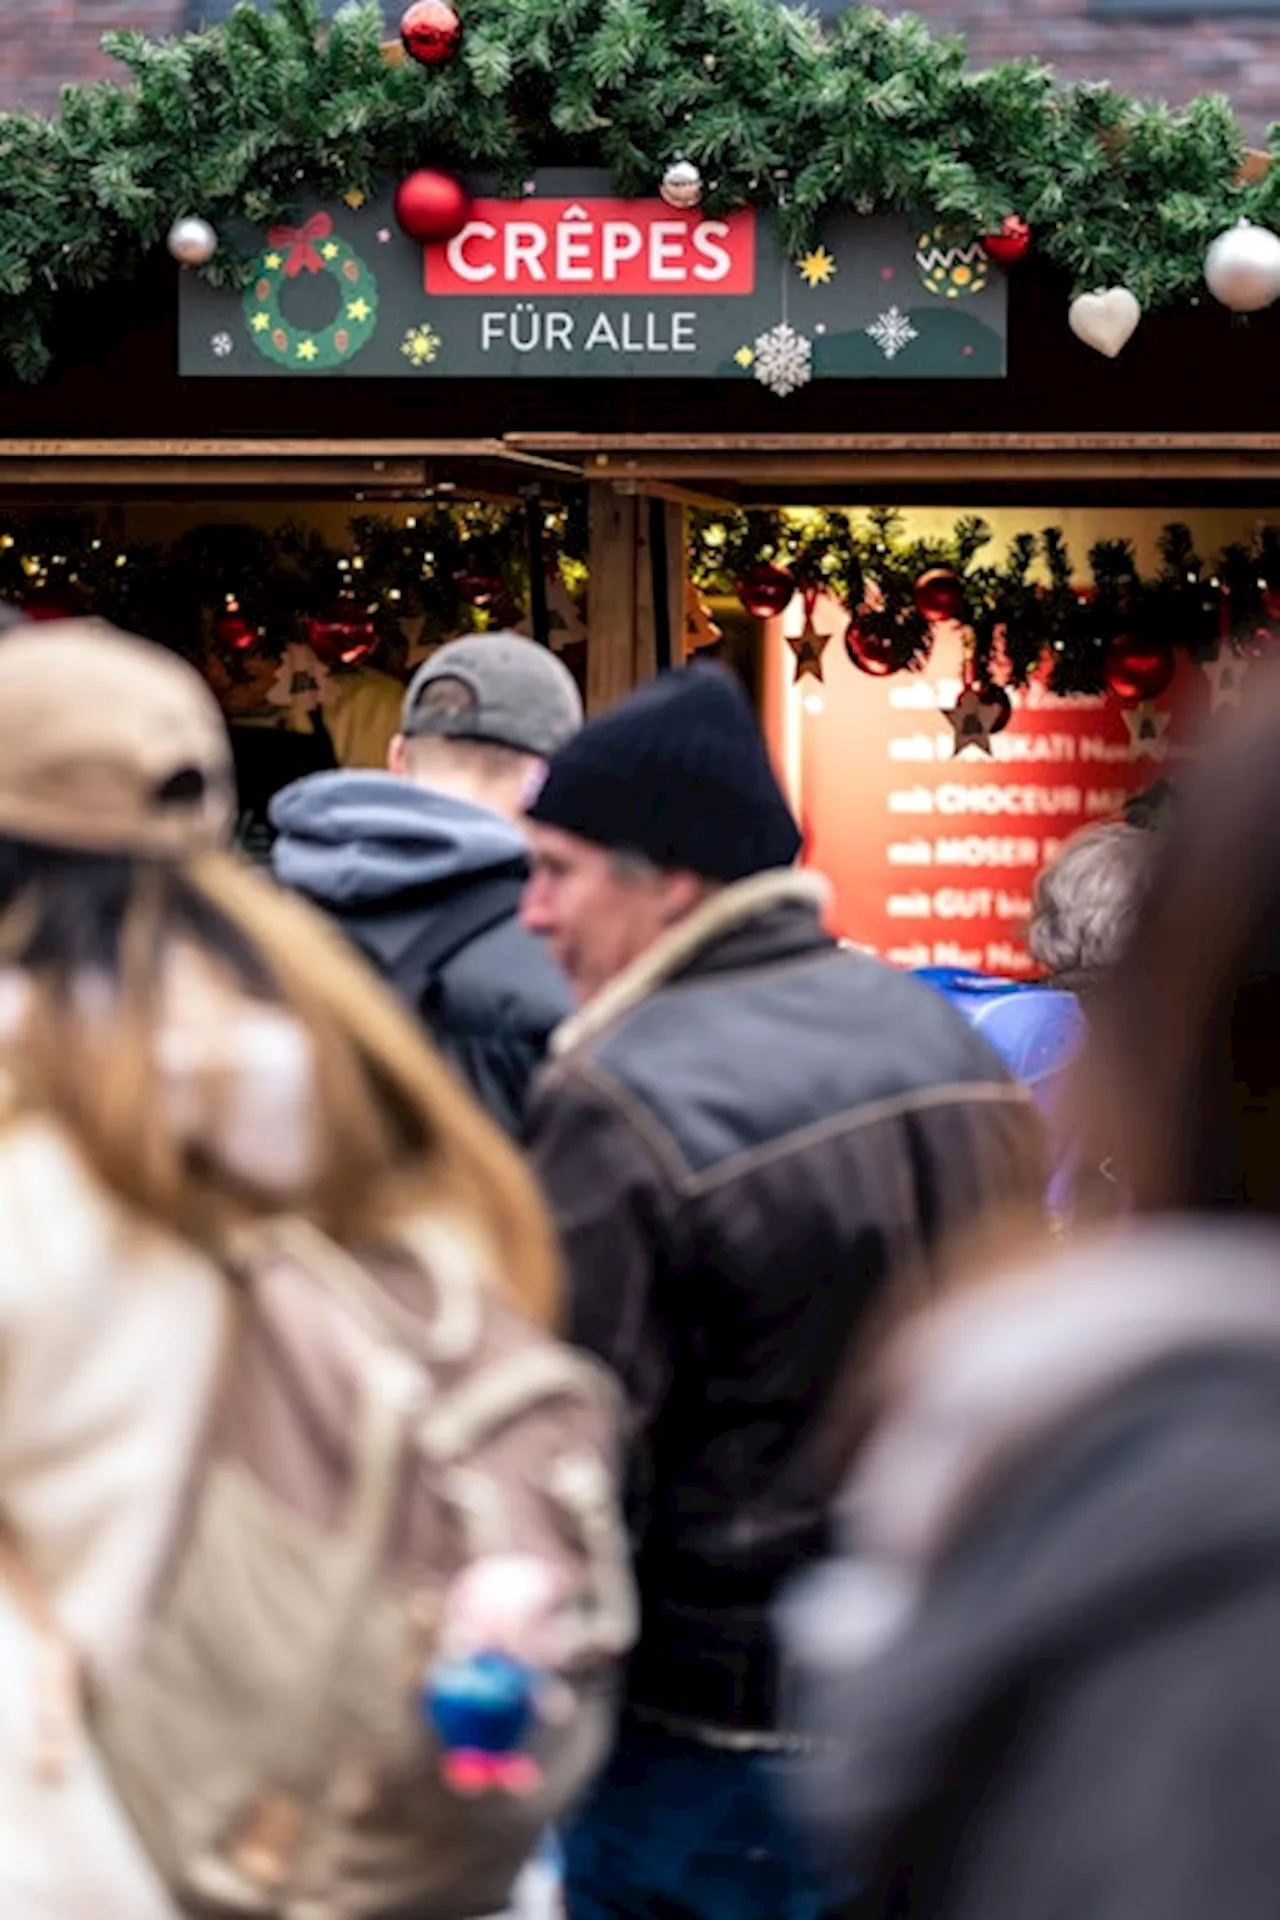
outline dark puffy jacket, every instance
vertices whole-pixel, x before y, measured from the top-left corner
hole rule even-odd
[[[525,843],[516,826],[488,810],[385,774],[335,771],[300,781],[275,797],[270,813],[277,836],[271,855],[277,878],[328,912],[415,1009],[438,1045],[496,1120],[514,1134],[521,1126],[531,1076],[543,1059],[549,1035],[571,1009],[567,985],[542,944],[521,927],[516,916],[527,865]],[[420,965],[424,946],[438,937],[456,950],[435,970]]]
[[[814,880],[788,873],[763,875],[723,891],[601,995],[556,1038],[556,1057],[536,1082],[527,1138],[562,1231],[572,1286],[573,1336],[616,1369],[637,1417],[630,1505],[645,1621],[631,1680],[632,1704],[721,1727],[766,1731],[775,1723],[774,1664],[767,1614],[778,1583],[825,1547],[832,1466],[820,1443],[832,1394],[859,1334],[883,1311],[891,1272],[907,1264],[927,1272],[943,1239],[1002,1202],[1036,1203],[1045,1172],[1035,1108],[947,1002],[905,976],[839,947],[822,931]]]
[[[1206,1920],[1273,1920],[1280,1883],[1280,1658],[1280,1239],[1270,1233],[1195,1229],[1188,1222],[1086,1247],[1016,1288],[958,1303],[896,1369],[909,1393],[868,1450],[849,1495],[851,1558],[809,1577],[785,1608],[799,1723],[818,1749],[797,1804],[826,1844],[833,1868],[866,1884],[857,1920]]]

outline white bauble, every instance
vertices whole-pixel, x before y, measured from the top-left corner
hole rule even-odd
[[[1280,297],[1280,238],[1275,233],[1242,219],[1236,226],[1219,235],[1207,249],[1204,268],[1205,280],[1215,298],[1234,313],[1249,313],[1264,309]]]
[[[698,206],[702,198],[703,184],[701,173],[694,163],[682,159],[672,162],[665,171],[660,186],[661,197],[669,206],[682,210],[692,209]]]
[[[169,231],[166,244],[170,255],[184,266],[201,266],[211,261],[218,249],[218,238],[215,228],[207,221],[197,216],[186,216],[175,221]]]

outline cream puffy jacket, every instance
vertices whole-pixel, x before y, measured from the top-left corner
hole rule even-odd
[[[134,1217],[105,1189],[56,1126],[27,1116],[0,1126],[0,1522],[21,1547],[91,1685],[127,1657],[167,1540],[216,1376],[226,1302],[221,1274],[205,1256]],[[48,1785],[35,1769],[37,1641],[24,1612],[0,1587],[0,1914],[11,1920],[175,1920],[170,1906],[107,1787],[88,1741],[81,1738],[62,1781]],[[280,1014],[231,997],[190,955],[174,967],[160,1028],[156,1086],[182,1132],[233,1167],[287,1196],[311,1161],[310,1062],[305,1036]],[[24,984],[11,976],[0,983],[0,1047],[21,1026]]]

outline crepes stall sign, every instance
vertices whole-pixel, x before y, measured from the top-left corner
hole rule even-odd
[[[235,236],[253,263],[244,291],[211,288],[193,275],[183,279],[181,309],[181,372],[210,377],[315,376],[502,379],[688,377],[757,381],[782,397],[819,378],[996,378],[1005,372],[1005,286],[977,243],[942,228],[848,214],[829,222],[821,241],[797,260],[784,254],[771,218],[749,209],[719,217],[611,196],[603,176],[547,174],[517,201],[478,190],[463,229],[446,244],[418,247],[396,229],[390,192],[369,202],[355,192],[337,206],[303,208],[295,224]]]

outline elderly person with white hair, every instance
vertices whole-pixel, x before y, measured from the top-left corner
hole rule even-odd
[[[1048,1199],[1051,1214],[1060,1226],[1069,1220],[1083,1188],[1079,1156],[1064,1097],[1068,1072],[1083,1043],[1090,992],[1123,956],[1145,894],[1156,842],[1154,832],[1125,822],[1105,822],[1074,834],[1036,879],[1028,938],[1029,953],[1044,970],[1044,978],[1030,984],[950,969],[925,969],[921,975],[955,1004],[1032,1093],[1046,1121],[1051,1143],[1053,1172]],[[1092,1185],[1112,1183],[1110,1168],[1096,1172]]]
[[[1046,983],[1084,994],[1120,960],[1131,936],[1143,898],[1152,858],[1152,836],[1135,825],[1108,822],[1084,829],[1070,839],[1036,880],[1028,939],[1029,952],[1046,973]]]

